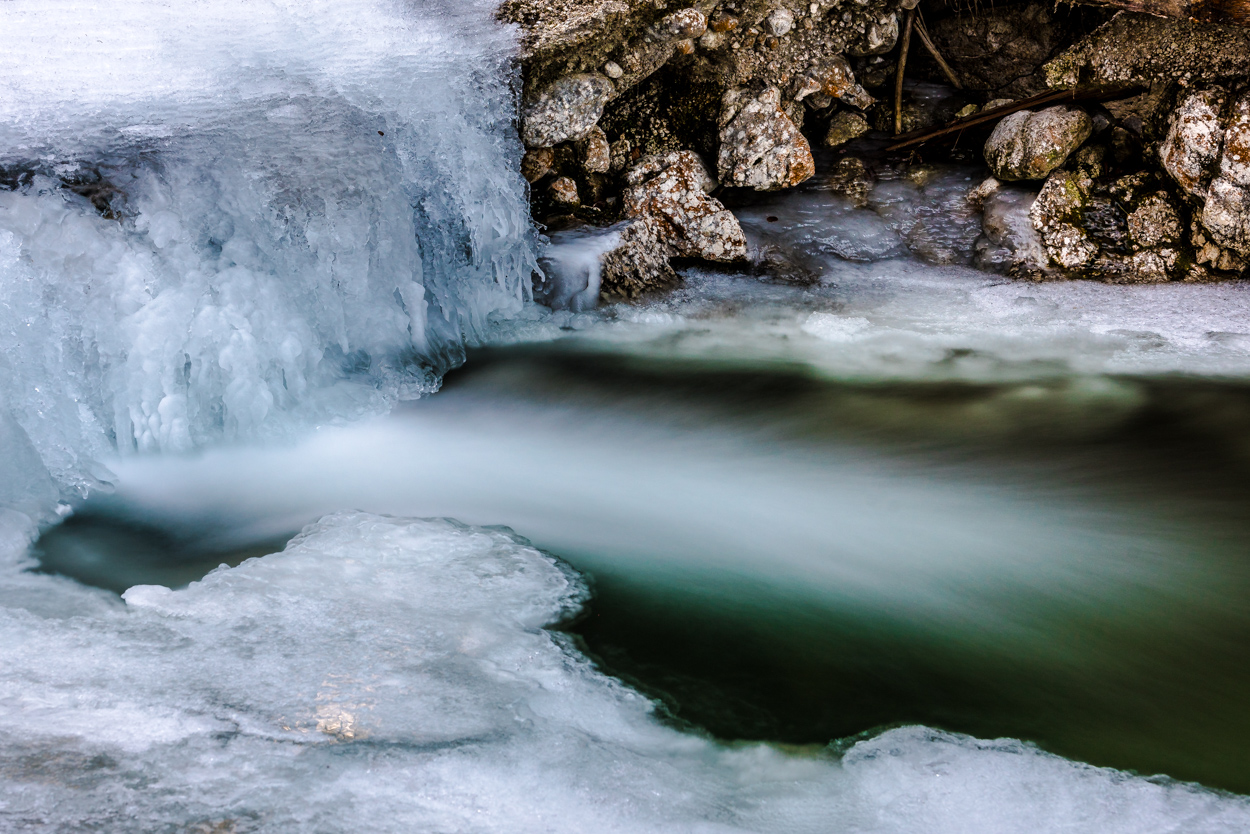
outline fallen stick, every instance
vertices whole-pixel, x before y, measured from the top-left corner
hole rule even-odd
[[[897,136],[902,133],[902,98],[905,67],[909,49],[911,33],[915,16],[915,9],[908,10],[903,36],[901,41],[900,52],[897,67],[895,85],[894,119],[895,135]]]
[[[916,32],[922,44],[936,62],[941,70],[952,86],[959,90],[964,88],[949,65],[942,56],[929,36],[922,16],[916,20]]]
[[[1145,87],[1138,85],[1119,85],[1083,90],[1060,90],[1043,93],[955,120],[942,127],[917,130],[901,136],[895,136],[898,141],[886,148],[887,152],[899,150],[953,135],[957,136],[967,129],[987,124],[1019,111],[1047,105],[1088,101],[1109,101],[1127,98],[1145,91]]]

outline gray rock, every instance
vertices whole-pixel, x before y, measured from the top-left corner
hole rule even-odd
[[[865,117],[859,114],[846,111],[842,111],[835,114],[831,120],[824,141],[825,147],[838,147],[868,132],[871,127]]]
[[[1083,110],[1066,106],[1056,106],[1037,112],[1025,110],[1007,116],[998,123],[985,145],[985,157],[996,177],[1004,181],[1042,179],[1061,166],[1074,151],[1092,134],[1092,121]]]
[[[720,149],[716,167],[722,181],[729,185],[749,187],[758,190],[775,190],[791,187],[811,177],[816,170],[808,142],[791,119],[781,108],[781,95],[777,87],[768,87],[760,93],[735,88],[724,95],[720,117]]]
[[[561,77],[544,89],[523,109],[521,135],[527,147],[536,148],[551,147],[562,142],[583,139],[602,117],[604,107],[615,88],[607,77],[597,73],[584,73]]]
[[[695,8],[689,8],[670,14],[663,18],[657,28],[665,35],[672,39],[683,40],[701,37],[707,30],[708,22],[704,13]]]
[[[713,261],[732,262],[746,259],[747,244],[737,218],[707,193],[715,188],[715,181],[698,155],[691,151],[683,150],[660,156],[644,158],[626,175],[628,186],[622,194],[622,205],[625,216],[651,223],[655,239],[662,243],[670,257],[690,257]]]
[[[768,32],[774,36],[781,37],[789,33],[793,27],[794,23],[794,16],[790,11],[784,8],[778,8],[771,11],[765,20],[765,26]]]
[[[1145,249],[1176,245],[1182,241],[1184,229],[1178,210],[1166,192],[1159,191],[1144,198],[1128,216],[1127,220],[1128,232],[1135,245]]]

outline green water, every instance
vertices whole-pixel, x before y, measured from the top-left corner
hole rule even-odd
[[[1170,377],[1096,380],[1103,395],[1090,397],[1066,375],[1030,380],[1029,407],[1018,406],[1023,383],[856,383],[825,380],[796,367],[736,367],[549,347],[482,351],[449,378],[442,394],[413,406],[413,414],[496,408],[503,415],[539,407],[573,420],[611,419],[627,449],[631,428],[664,426],[683,437],[730,429],[750,438],[768,462],[770,450],[819,456],[831,448],[889,454],[941,479],[952,467],[1039,500],[1097,501],[1097,519],[1129,529],[1110,569],[1112,588],[1054,590],[1024,583],[967,598],[967,610],[941,618],[848,595],[811,593],[761,581],[758,573],[642,568],[533,538],[590,575],[595,597],[572,631],[600,666],[659,700],[663,714],[677,724],[721,737],[819,745],[894,724],[919,723],[985,737],[1019,737],[1073,759],[1250,793],[1250,491],[1250,386],[1235,382]],[[202,527],[180,529],[168,519],[150,525],[115,501],[89,506],[39,544],[45,569],[118,591],[140,581],[179,585],[214,567],[274,549],[281,537],[225,548],[206,545]],[[976,515],[954,522],[977,526]],[[508,519],[524,535],[526,524]]]

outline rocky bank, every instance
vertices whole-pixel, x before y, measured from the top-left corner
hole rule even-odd
[[[798,187],[816,173],[818,157],[848,178],[848,193],[872,188],[873,159],[894,134],[932,129],[985,111],[981,124],[885,154],[891,166],[923,165],[976,152],[990,174],[967,198],[983,217],[984,237],[973,264],[1030,279],[1082,278],[1118,282],[1207,281],[1246,276],[1250,259],[1250,31],[1234,13],[1214,23],[1120,10],[1115,0],[1083,7],[1019,1],[985,6],[927,0],[700,0],[689,5],[658,0],[505,0],[498,15],[520,27],[524,84],[519,130],[527,149],[522,170],[531,185],[535,218],[549,228],[622,223],[618,247],[603,257],[603,293],[627,298],[674,282],[673,261],[697,260],[748,266],[754,255],[725,199]],[[1055,91],[1070,92],[1036,106],[1021,106]]]

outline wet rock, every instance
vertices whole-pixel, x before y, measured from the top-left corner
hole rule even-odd
[[[969,191],[966,197],[967,202],[974,207],[981,208],[989,198],[994,194],[1002,187],[1002,183],[994,177],[988,177],[978,185]]]
[[[1048,178],[1030,210],[1030,217],[1045,246],[1049,259],[1064,269],[1073,270],[1091,263],[1098,253],[1098,246],[1091,241],[1084,228],[1083,211],[1091,183],[1073,172],[1057,171]]]
[[[868,195],[872,192],[875,182],[872,172],[866,163],[858,157],[848,156],[838,160],[822,178],[821,185],[830,192],[848,197],[857,208],[868,205]]]
[[[669,263],[667,246],[658,237],[659,225],[643,218],[627,224],[621,229],[616,246],[601,258],[601,293],[608,298],[633,299],[645,293],[670,287],[679,280]]]
[[[1092,121],[1083,110],[1065,106],[1058,106],[1035,112],[1024,110],[1007,116],[998,123],[985,146],[985,157],[996,177],[1004,181],[1042,179],[1063,164],[1067,159],[1092,133]]]
[[[548,194],[553,203],[563,207],[570,208],[580,206],[580,199],[576,182],[566,175],[553,180],[548,190]]]
[[[552,172],[555,159],[554,149],[549,148],[528,149],[522,159],[521,168],[521,173],[528,182],[533,184]]]
[[[522,138],[527,147],[536,148],[552,147],[562,142],[583,139],[602,117],[604,107],[615,88],[607,77],[597,73],[582,73],[562,77],[544,89],[523,109],[521,131]]]
[[[723,99],[720,120],[718,171],[723,182],[729,185],[753,188],[757,190],[775,190],[793,186],[813,176],[815,168],[809,144],[790,117],[781,108],[781,95],[777,87],[768,87],[758,93],[744,89],[729,90]]]
[[[842,111],[835,114],[831,120],[824,141],[825,147],[838,147],[869,132],[870,126],[866,118],[859,114],[846,111]]]
[[[655,238],[664,246],[671,257],[685,257],[724,262],[740,261],[747,256],[747,243],[737,219],[718,201],[707,195],[717,184],[697,154],[684,150],[665,155],[645,158],[629,171],[626,178],[628,186],[622,195],[622,206],[626,217],[640,219],[652,224]]]
[[[601,128],[595,126],[579,144],[583,169],[589,173],[607,173],[611,166],[611,151],[607,136]]]

